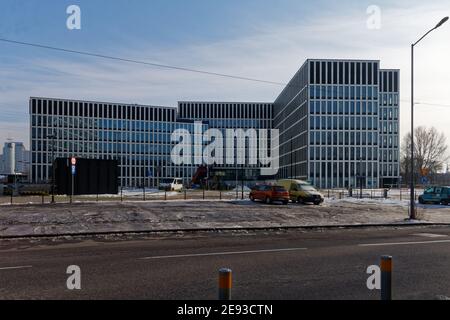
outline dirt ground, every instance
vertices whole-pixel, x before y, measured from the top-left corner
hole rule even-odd
[[[268,205],[238,200],[203,200],[141,201],[119,202],[115,201],[91,202],[80,202],[72,204],[61,203],[54,205],[48,204],[0,205],[0,236],[37,235],[43,234],[47,235],[72,233],[159,230],[211,228],[277,227],[292,226],[383,224],[405,224],[408,217],[407,201],[376,199],[327,199],[322,206],[291,204],[287,206],[279,205]],[[422,222],[450,223],[450,207],[438,206],[419,206],[418,215]]]

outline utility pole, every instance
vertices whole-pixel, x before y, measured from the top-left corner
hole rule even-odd
[[[410,165],[411,169],[410,194],[410,220],[416,220],[415,187],[414,161],[414,148],[415,150],[414,141],[414,50],[415,46],[429,34],[433,31],[440,27],[449,20],[449,17],[445,17],[433,28],[425,34],[417,41],[411,45],[411,151],[410,149],[411,154]]]

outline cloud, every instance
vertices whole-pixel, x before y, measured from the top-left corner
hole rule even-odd
[[[401,88],[402,94],[401,121],[402,135],[409,129],[410,44],[441,19],[446,5],[437,4],[409,7],[405,2],[404,7],[385,7],[381,5],[382,25],[381,30],[369,30],[366,26],[367,15],[364,7],[305,19],[293,25],[271,24],[256,25],[251,29],[255,32],[232,39],[165,49],[148,47],[136,44],[125,50],[114,50],[113,55],[146,61],[164,63],[216,72],[287,83],[307,58],[355,58],[380,59],[382,68],[401,68]],[[0,72],[0,108],[17,116],[17,126],[23,125],[22,131],[14,133],[24,137],[28,131],[26,119],[28,96],[42,96],[175,106],[178,100],[267,101],[273,101],[282,90],[280,86],[236,80],[99,59],[49,53],[36,50],[36,58],[24,61],[16,57],[14,64],[3,66]],[[450,104],[450,93],[447,88],[450,78],[450,61],[446,58],[450,52],[450,45],[448,41],[449,25],[431,34],[417,49],[416,62],[416,80],[417,100]],[[444,119],[450,117],[450,109],[417,106],[417,125],[434,125],[450,137],[450,130]],[[0,141],[5,135],[6,121],[0,119]]]

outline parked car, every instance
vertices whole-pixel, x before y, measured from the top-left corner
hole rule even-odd
[[[301,180],[297,180],[287,179],[285,180],[281,180],[276,183],[282,186],[289,191],[290,200],[295,203],[295,202],[302,203],[313,203],[318,206],[324,202],[324,196],[316,189],[310,184]]]
[[[160,189],[168,191],[182,191],[183,189],[183,183],[182,179],[164,179],[160,182],[159,187]]]
[[[263,185],[258,185],[251,190],[250,195],[250,200],[254,202],[257,200],[262,201],[268,204],[272,204],[274,202],[280,202],[287,205],[289,201],[289,192],[285,188],[281,186]]]
[[[439,204],[448,205],[450,202],[450,187],[447,187],[439,186],[437,187],[431,187],[427,188],[421,196],[419,196],[419,203],[421,204],[425,204],[429,203],[434,204]]]

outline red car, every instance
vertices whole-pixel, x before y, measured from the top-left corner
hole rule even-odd
[[[289,192],[285,188],[281,186],[263,185],[259,185],[252,189],[250,193],[250,200],[254,202],[257,200],[262,201],[268,204],[272,204],[274,202],[281,202],[286,205],[287,205],[290,199]]]

